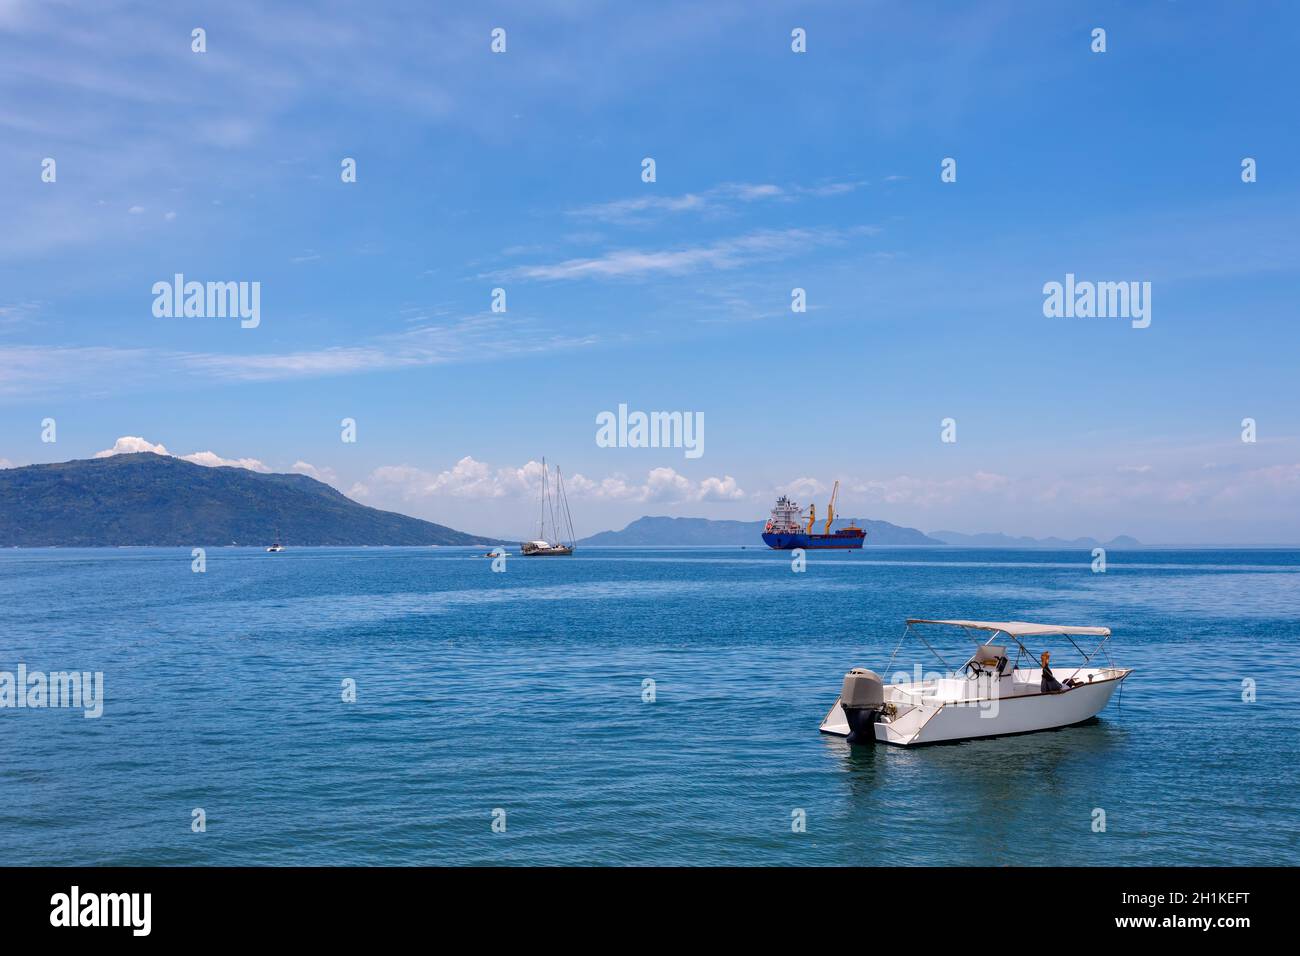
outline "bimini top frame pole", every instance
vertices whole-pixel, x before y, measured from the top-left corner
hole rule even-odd
[[[886,676],[890,673],[897,654],[908,635],[913,632],[913,621],[909,620],[906,625],[903,633],[890,658],[885,670]],[[915,634],[949,672],[953,669],[948,665],[946,661],[925,639],[918,630]]]

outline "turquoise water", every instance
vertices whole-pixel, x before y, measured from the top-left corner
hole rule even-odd
[[[173,549],[0,551],[0,669],[103,671],[106,699],[100,720],[67,709],[0,710],[0,840],[10,864],[1300,864],[1297,733],[1300,728],[1300,551],[1112,551],[1106,574],[1092,574],[1089,553],[869,548],[860,554],[810,555],[806,573],[791,573],[789,556],[757,549],[585,550],[568,559],[510,559],[504,575],[464,549],[209,550],[206,573],[192,573],[190,552]],[[1106,624],[1114,629],[1113,661],[1138,669],[1097,722],[1061,731],[922,749],[854,748],[816,732],[848,666],[884,667],[908,615]],[[921,644],[910,643],[897,664],[937,664]],[[958,664],[969,647],[960,641],[936,648]],[[193,808],[205,809],[207,832],[190,832]],[[356,680],[357,702],[341,701],[343,679]],[[1257,701],[1242,702],[1244,678],[1256,681]],[[1105,810],[1106,831],[1092,832],[1095,809]],[[505,810],[505,832],[491,828],[496,808]],[[654,680],[655,701],[642,701],[644,680]],[[795,813],[803,811],[807,832],[791,832]]]

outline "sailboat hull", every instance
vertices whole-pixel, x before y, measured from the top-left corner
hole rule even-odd
[[[526,543],[521,546],[521,551],[524,556],[568,556],[573,554],[573,548],[561,545],[542,547],[530,543]]]

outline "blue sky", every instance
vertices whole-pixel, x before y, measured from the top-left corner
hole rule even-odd
[[[1144,3],[672,3],[356,4],[0,2],[0,466],[91,457],[130,435],[178,454],[316,474],[362,501],[490,535],[527,533],[534,513],[534,463],[544,455],[566,468],[579,533],[620,526],[643,513],[759,519],[781,489],[824,506],[827,484],[840,478],[843,512],[935,530],[1136,537],[1157,542],[1300,542],[1300,389],[1296,377],[1300,194],[1294,176],[1297,12],[1292,4]],[[209,318],[155,318],[151,287],[179,272],[192,280],[261,282],[261,325]],[[1151,327],[1115,318],[1044,318],[1042,286],[1065,277],[1152,283]],[[704,413],[706,451],[597,447],[595,416],[618,407]],[[1241,182],[1242,157],[1258,160],[1258,182]],[[807,289],[808,312],[790,312],[793,287]],[[340,182],[342,158],[356,158],[357,183]],[[942,158],[957,159],[957,182],[940,182]],[[191,52],[192,28],[207,30],[207,53]],[[1092,28],[1106,29],[1107,52],[1090,52]],[[357,442],[340,441],[342,418],[357,420]],[[942,419],[957,420],[957,442],[940,442]],[[793,28],[807,30],[807,53],[790,51]],[[57,160],[57,182],[41,182],[42,158]],[[507,312],[489,311],[494,287],[506,289]],[[506,29],[506,53],[489,50],[494,27]],[[57,420],[57,443],[40,441],[45,417]],[[1240,440],[1245,417],[1257,421],[1258,441]],[[645,156],[655,158],[657,182],[640,180]]]

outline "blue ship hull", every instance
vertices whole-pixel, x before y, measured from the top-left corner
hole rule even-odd
[[[855,534],[849,533],[817,534],[764,532],[762,536],[765,543],[771,548],[777,550],[791,550],[799,548],[808,550],[817,549],[838,549],[857,550],[862,548],[865,540],[865,533],[860,531]]]

